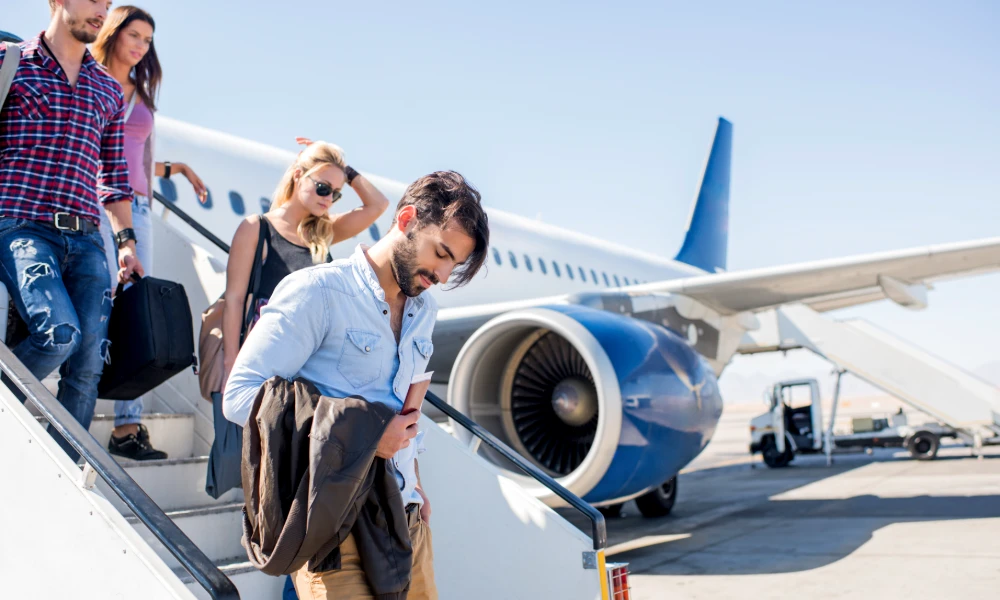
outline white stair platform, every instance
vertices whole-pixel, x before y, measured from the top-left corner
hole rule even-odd
[[[208,457],[183,458],[149,461],[121,461],[122,465],[133,480],[165,511],[176,511],[194,508],[224,505],[243,501],[243,491],[238,488],[228,491],[217,500],[208,495],[205,490]],[[106,485],[102,479],[98,478],[97,486],[122,514],[129,515],[133,514]]]

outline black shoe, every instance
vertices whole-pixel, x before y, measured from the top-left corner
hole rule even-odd
[[[130,434],[121,438],[112,435],[109,441],[108,449],[111,454],[138,461],[155,460],[162,460],[168,457],[167,453],[153,448],[149,441],[149,436],[147,428],[144,425],[138,424],[139,431],[138,435],[134,434]]]

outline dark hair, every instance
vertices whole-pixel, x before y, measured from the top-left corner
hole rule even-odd
[[[489,227],[487,215],[481,204],[481,194],[460,174],[453,171],[439,171],[419,178],[407,188],[397,206],[396,214],[406,206],[415,206],[417,218],[420,227],[435,225],[442,227],[453,221],[462,227],[464,231],[474,239],[475,246],[467,261],[454,271],[453,287],[459,287],[471,281],[485,263],[489,241]]]
[[[149,12],[134,6],[126,5],[115,8],[108,16],[92,48],[92,52],[96,60],[107,67],[114,53],[114,49],[120,34],[131,22],[138,20],[148,23],[155,32],[155,23]],[[140,98],[150,110],[156,110],[155,103],[162,77],[162,72],[155,48],[155,43],[151,42],[148,51],[141,61],[134,68],[134,78],[137,92]]]

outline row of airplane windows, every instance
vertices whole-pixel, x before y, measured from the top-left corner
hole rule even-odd
[[[246,205],[242,195],[235,191],[231,190],[228,194],[231,208],[236,215],[242,216],[246,214]],[[175,184],[170,180],[159,178],[161,192],[166,199],[172,202],[178,202],[177,190]],[[261,197],[259,201],[261,213],[265,213],[270,210],[271,202],[269,198]],[[380,239],[380,232],[376,224],[372,224],[369,228],[369,232],[375,242]],[[209,188],[205,203],[201,206],[208,211],[213,208],[213,200],[211,191]]]
[[[640,282],[637,278],[620,277],[613,274],[610,278],[606,272],[602,272],[601,277],[606,287],[612,287],[612,279],[615,287],[625,286],[648,282]],[[245,203],[242,196],[237,191],[229,191],[230,204],[234,213],[241,216],[246,212]],[[161,191],[168,200],[176,202],[178,197],[175,184],[169,180],[160,178]],[[562,278],[563,270],[558,262],[553,260],[551,264],[554,276]],[[534,272],[534,263],[529,255],[523,254],[524,266],[530,272]],[[492,249],[494,261],[497,266],[503,266],[502,254],[497,248]],[[518,269],[518,260],[513,251],[508,251],[508,260],[511,268]],[[542,275],[548,275],[548,269],[546,261],[538,257],[537,264]],[[268,198],[260,197],[260,207],[262,212],[268,212],[271,202]],[[573,267],[567,263],[564,268],[567,276],[570,280],[575,280],[576,276]],[[377,241],[381,237],[377,225],[373,224],[369,229],[372,238]],[[596,270],[590,268],[589,272],[591,281],[596,285],[601,285]],[[581,283],[587,281],[587,273],[581,265],[577,267]],[[206,210],[212,208],[212,197],[210,189],[207,198],[203,206]]]
[[[229,191],[228,196],[231,208],[235,214],[242,216],[246,214],[246,204],[241,194],[235,191]],[[177,202],[178,198],[177,189],[173,181],[159,177],[161,192],[166,198],[172,202]],[[260,207],[262,212],[267,212],[270,208],[271,202],[270,198],[260,197]],[[213,196],[210,188],[208,192],[206,200],[202,206],[206,209],[213,209]]]
[[[610,278],[606,272],[601,272],[601,277],[606,287],[617,287],[647,283],[636,278],[620,277],[613,274]],[[581,265],[575,271],[571,264],[565,263],[565,273],[570,280],[575,280],[577,271],[581,282],[588,281],[587,272]],[[504,260],[501,251],[496,248],[491,248],[494,261],[497,266],[503,266]],[[519,265],[518,259],[513,251],[508,251],[506,260],[512,268],[517,269]],[[537,265],[542,275],[548,275],[549,270],[547,261],[539,256],[537,260]],[[528,254],[523,254],[523,263],[528,272],[534,272],[534,263]],[[556,277],[563,277],[563,268],[554,259],[551,263],[552,271]],[[595,269],[589,269],[590,279],[596,286],[601,284]]]

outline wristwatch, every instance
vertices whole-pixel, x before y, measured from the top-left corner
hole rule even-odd
[[[114,237],[117,244],[120,249],[123,246],[129,241],[137,241],[134,229],[130,228],[125,228],[115,233]]]
[[[351,186],[354,178],[358,176],[359,172],[355,170],[355,169],[348,165],[344,170],[346,177],[346,183]]]
[[[163,178],[165,179],[169,179],[171,174],[171,166],[172,166],[170,161],[164,161],[164,173]]]

